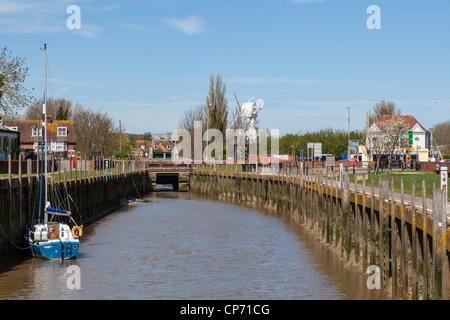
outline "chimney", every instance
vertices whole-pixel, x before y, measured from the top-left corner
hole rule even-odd
[[[47,112],[46,123],[47,125],[51,125],[52,121],[51,115],[48,113]]]

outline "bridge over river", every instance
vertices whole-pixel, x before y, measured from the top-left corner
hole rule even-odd
[[[184,164],[176,164],[171,161],[162,161],[156,160],[147,163],[147,167],[153,186],[153,190],[157,189],[157,185],[171,185],[174,191],[189,191],[189,180],[190,174],[192,170],[192,166]]]

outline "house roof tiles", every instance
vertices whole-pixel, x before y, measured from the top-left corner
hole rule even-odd
[[[412,115],[384,115],[376,123],[378,127],[382,127],[384,122],[390,121],[394,119],[403,119],[406,123],[408,127],[408,130],[412,130],[417,124],[423,131],[428,132]]]
[[[47,127],[47,139],[55,141],[56,140],[61,140],[66,141],[69,143],[76,143],[76,137],[74,125],[74,120],[54,120]],[[32,136],[32,128],[38,124],[38,121],[34,120],[4,120],[4,125],[10,127],[17,127],[20,132],[20,143],[23,144],[28,143],[32,143],[36,140],[36,136]],[[57,127],[67,127],[67,136],[57,136]],[[42,120],[39,121],[39,126],[42,127]]]

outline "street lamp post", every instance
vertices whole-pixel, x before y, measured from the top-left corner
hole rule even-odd
[[[450,103],[450,101],[442,101],[438,100],[434,102],[437,104],[442,103]],[[431,146],[433,146],[433,141],[431,141]],[[440,152],[438,148],[437,147],[439,154],[440,156]],[[434,152],[434,147],[433,149],[433,154]],[[442,155],[441,158],[442,160]]]

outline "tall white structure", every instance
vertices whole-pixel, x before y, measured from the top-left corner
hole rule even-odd
[[[229,127],[230,128],[234,127],[236,129],[241,129],[248,134],[248,139],[251,141],[256,141],[257,137],[257,133],[258,125],[257,118],[259,111],[263,108],[264,104],[263,100],[259,99],[255,102],[251,102],[251,98],[250,101],[243,104],[238,115]]]

